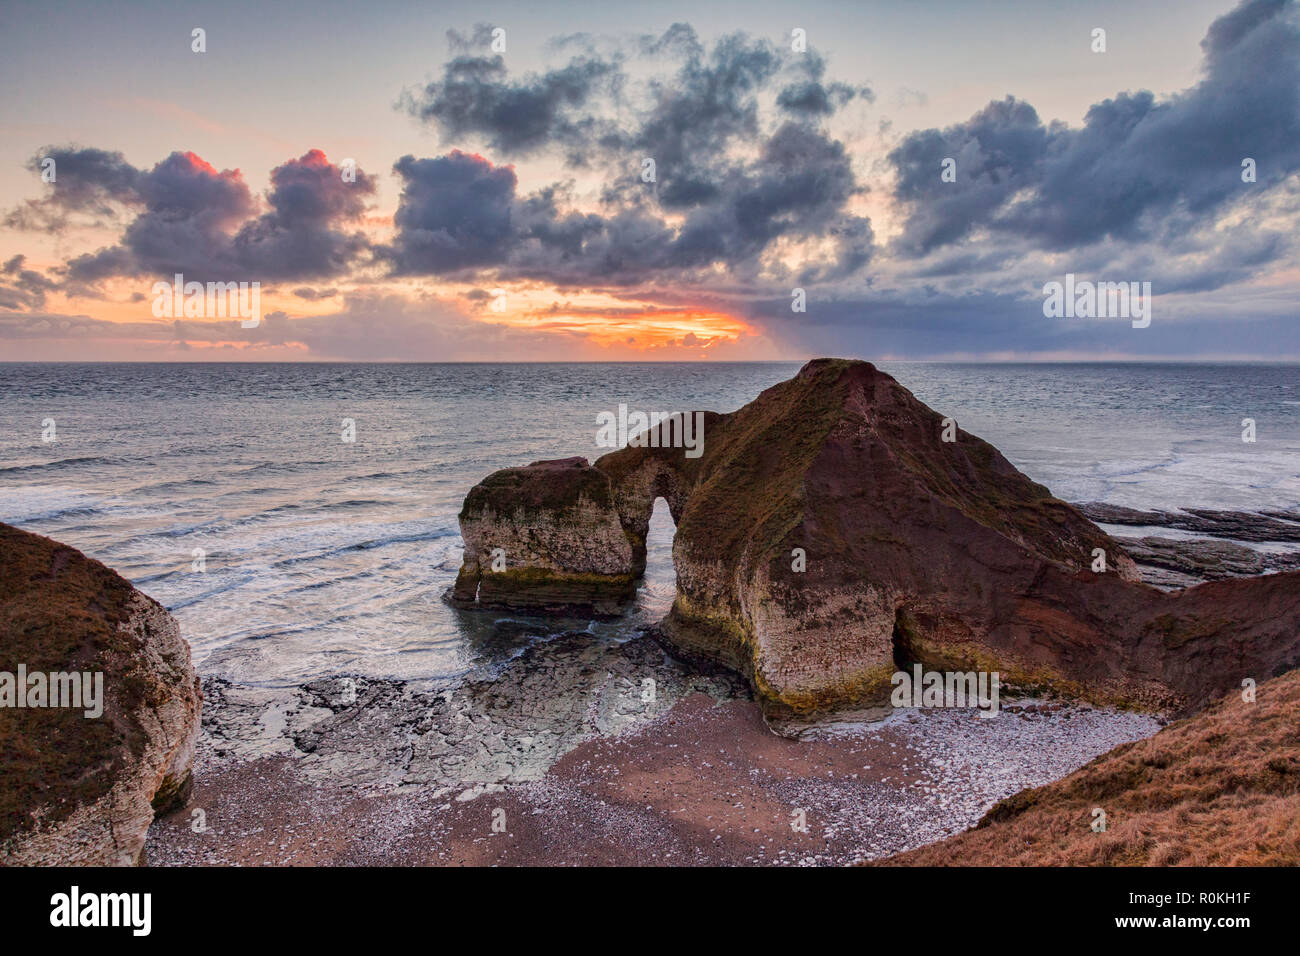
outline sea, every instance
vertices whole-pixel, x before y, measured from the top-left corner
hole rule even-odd
[[[442,601],[462,558],[457,516],[466,491],[495,469],[553,457],[599,457],[597,416],[624,405],[645,411],[734,410],[797,371],[800,363],[708,363],[576,364],[47,364],[0,363],[0,520],[60,540],[111,566],[174,613],[201,674],[247,685],[282,686],[343,674],[447,684],[492,673],[532,645],[565,630],[586,630],[601,640],[627,640],[664,614],[673,600],[672,520],[661,500],[652,519],[646,579],[634,607],[620,620],[543,619],[454,610]],[[1016,466],[1069,502],[1098,501],[1144,509],[1198,508],[1255,511],[1300,509],[1300,366],[1276,364],[880,364],[927,404],[998,447]],[[1242,441],[1249,418],[1255,441]]]

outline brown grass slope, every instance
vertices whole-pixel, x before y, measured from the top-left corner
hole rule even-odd
[[[1240,692],[1231,693],[1192,717],[1171,724],[1149,739],[1118,747],[1056,783],[1021,792],[995,805],[974,829],[880,862],[884,865],[1300,865],[1300,669],[1260,684],[1254,704],[1243,701]],[[1106,813],[1106,832],[1092,832],[1093,809],[1099,807]]]

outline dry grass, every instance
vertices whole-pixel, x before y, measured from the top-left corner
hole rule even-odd
[[[1058,782],[1017,794],[995,805],[975,829],[884,861],[881,865],[1188,865],[1300,865],[1300,669],[1259,685],[1255,704],[1245,702],[1234,692],[1192,717],[1172,724],[1151,738],[1116,748]],[[1092,831],[1093,809],[1099,807],[1106,813],[1106,832]]]

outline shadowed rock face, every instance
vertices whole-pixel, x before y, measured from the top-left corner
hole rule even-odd
[[[15,674],[21,664],[28,673],[103,673],[103,714],[89,719],[82,708],[0,706],[0,862],[9,865],[130,865],[138,863],[154,812],[167,812],[185,804],[191,787],[191,762],[199,729],[201,695],[187,645],[171,615],[105,566],[57,542],[0,523],[0,671]]]
[[[467,541],[466,569],[486,583],[481,554],[489,540],[563,540],[537,561],[522,549],[518,576],[537,575],[543,584],[520,588],[517,601],[509,581],[478,599],[505,606],[526,606],[539,585],[552,605],[565,603],[566,575],[581,573],[623,587],[643,571],[645,529],[656,497],[665,497],[678,527],[673,550],[679,591],[662,633],[681,652],[725,664],[748,676],[770,715],[790,716],[886,702],[897,667],[921,662],[927,669],[995,670],[1015,686],[1049,688],[1105,702],[1164,708],[1192,707],[1250,677],[1259,681],[1300,662],[1300,573],[1220,582],[1168,593],[1137,582],[1135,566],[1119,545],[1072,507],[1020,473],[993,446],[957,428],[946,442],[944,419],[867,362],[821,359],[732,414],[707,416],[702,457],[688,460],[680,448],[627,447],[588,465],[581,459],[497,472],[471,491],[461,518]],[[573,594],[582,605],[592,583],[585,577]],[[1106,556],[1106,572],[1091,571],[1098,548]],[[513,482],[527,488],[520,505],[512,506]],[[617,520],[626,543],[608,539]],[[582,533],[596,525],[604,538]]]

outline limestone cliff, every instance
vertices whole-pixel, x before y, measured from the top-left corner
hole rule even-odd
[[[0,523],[0,673],[103,673],[102,715],[89,718],[83,708],[0,706],[0,861],[7,865],[131,865],[139,863],[147,830],[155,815],[184,805],[191,786],[191,762],[199,728],[201,694],[188,649],[173,618],[162,607],[105,566],[60,543]]]
[[[677,598],[661,631],[680,651],[727,665],[748,676],[769,713],[783,717],[885,702],[897,667],[918,662],[931,669],[997,669],[1005,681],[1027,688],[1049,688],[1110,703],[1173,709],[1195,706],[1249,678],[1261,680],[1300,663],[1300,573],[1218,582],[1166,593],[1140,583],[1124,549],[1076,510],[1021,473],[989,444],[947,422],[890,377],[866,362],[820,359],[734,413],[707,417],[702,457],[689,459],[679,447],[627,447],[587,465],[584,460],[498,472],[471,491],[461,518],[468,542],[462,580],[490,581],[481,563],[484,547],[518,548],[517,581],[541,574],[549,607],[565,604],[565,575],[579,574],[573,603],[586,605],[593,582],[624,589],[643,570],[645,529],[656,497],[665,497],[676,523]],[[480,602],[521,607],[534,604],[528,589],[504,577]],[[529,541],[567,541],[536,559],[521,544],[521,528]],[[511,486],[527,470],[527,494],[516,500]],[[1105,554],[1106,571],[1092,571],[1097,554]],[[609,533],[617,520],[625,540]]]

